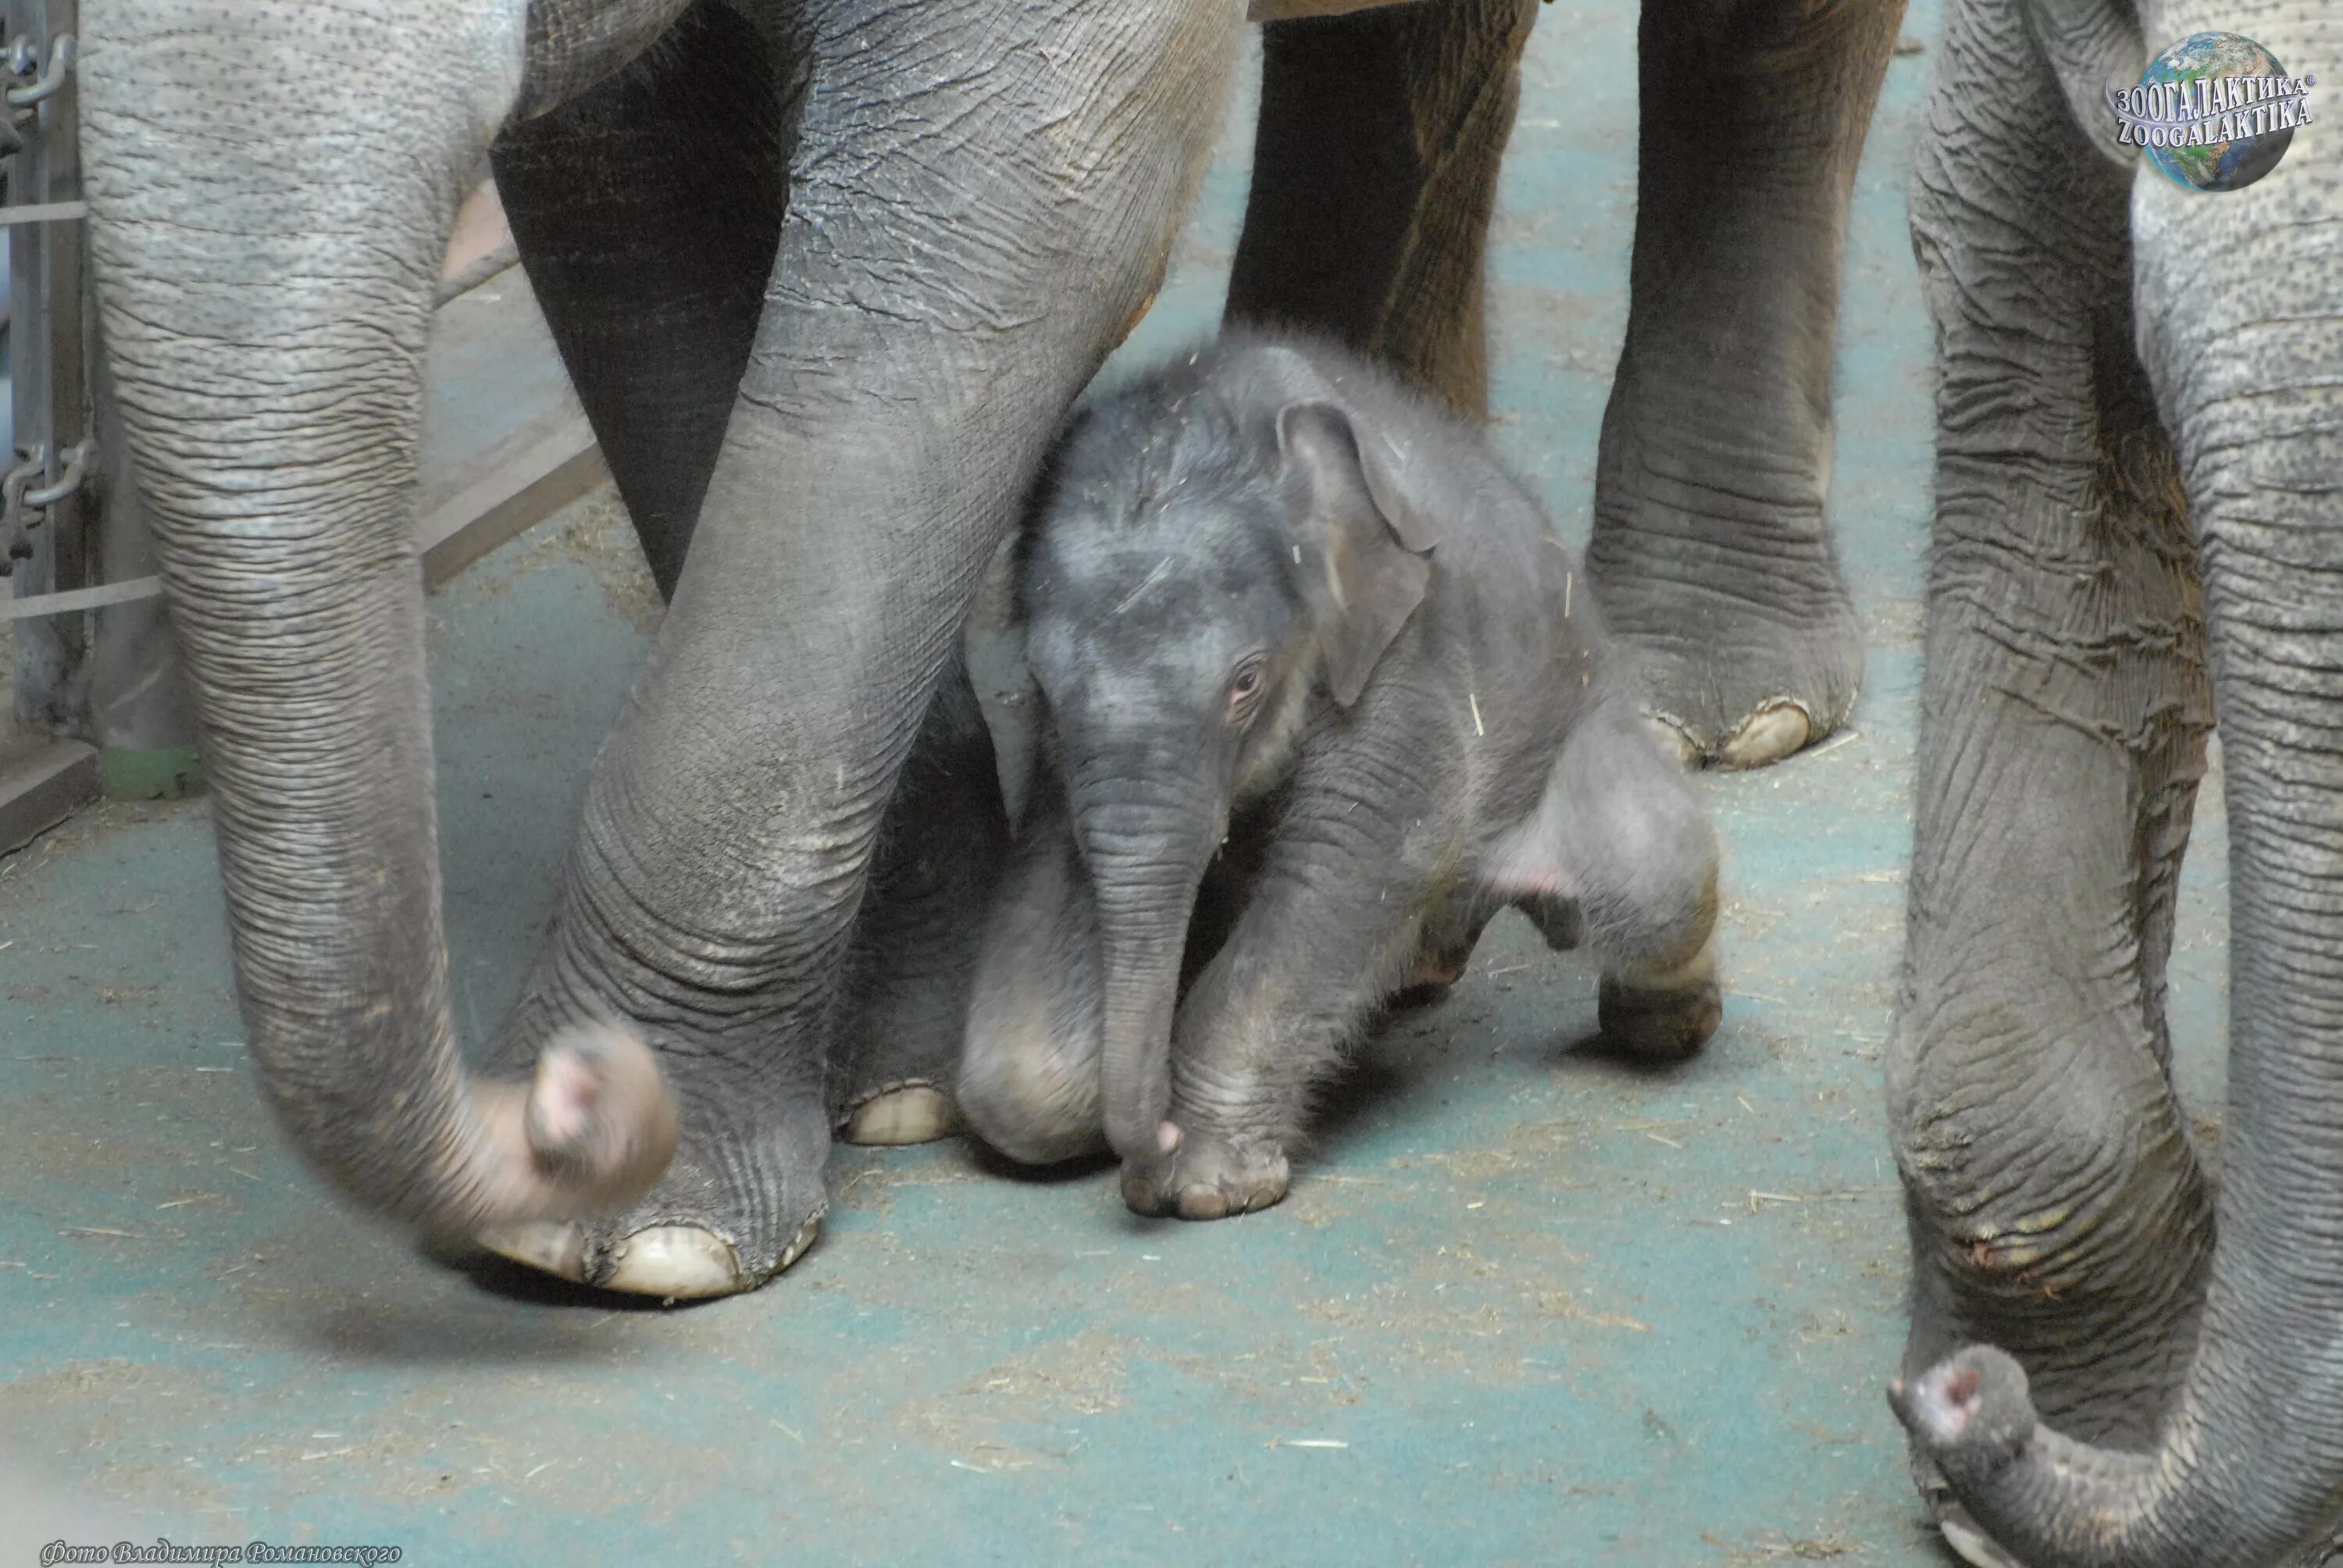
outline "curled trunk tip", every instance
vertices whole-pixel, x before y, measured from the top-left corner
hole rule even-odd
[[[2040,1423],[2024,1370],[2015,1359],[1995,1347],[1974,1344],[1946,1358],[1917,1378],[1891,1385],[1888,1401],[1921,1455],[1934,1464],[1975,1520],[2002,1550],[2037,1568],[2256,1568],[2285,1560],[2319,1527],[2324,1501],[2296,1509],[2266,1491],[2240,1491],[2237,1454],[2225,1452],[2202,1421],[2198,1399],[2184,1393],[2154,1452],[2130,1452],[2084,1444]],[[2244,1476],[2249,1489],[2265,1478]]]

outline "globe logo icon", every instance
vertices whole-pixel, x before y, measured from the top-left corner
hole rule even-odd
[[[2231,192],[2248,186],[2272,172],[2290,146],[2297,128],[2311,124],[2308,95],[2317,77],[2289,78],[2279,62],[2263,45],[2238,35],[2207,31],[2175,42],[2150,62],[2135,88],[2107,90],[2107,100],[2121,125],[2119,142],[2143,148],[2151,166],[2177,185],[2197,192]]]

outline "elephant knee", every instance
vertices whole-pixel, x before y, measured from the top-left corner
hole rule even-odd
[[[1673,775],[1639,790],[1613,792],[1578,825],[1565,856],[1577,888],[1584,940],[1607,960],[1639,966],[1678,967],[1704,950],[1710,940],[1716,917],[1718,850],[1713,829],[1698,799]]]
[[[1014,1020],[986,1017],[981,1007],[972,1014],[955,1094],[968,1123],[989,1146],[1023,1164],[1051,1164],[1104,1148],[1095,1056],[1070,1050],[1034,1013]]]
[[[1888,1077],[1889,1131],[1917,1237],[1933,1240],[1934,1264],[1970,1295],[2040,1305],[2119,1285],[2117,1276],[2135,1272],[2183,1275],[2209,1241],[2210,1198],[2153,1049],[2145,1035],[2086,1026],[2053,1058],[2043,1050],[2040,1022],[1991,1013],[1969,1017],[1964,1029],[1901,1024]]]
[[[1497,843],[1488,866],[1489,886],[1507,900],[1528,909],[1554,946],[1585,946],[1608,967],[1673,971],[1690,963],[1707,948],[1716,920],[1718,844],[1705,809],[1675,762],[1659,750],[1633,705],[1616,699],[1601,704],[1564,743],[1535,812]]]

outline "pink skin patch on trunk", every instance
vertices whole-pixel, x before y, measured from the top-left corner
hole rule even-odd
[[[579,1055],[567,1051],[552,1051],[540,1058],[531,1100],[530,1142],[544,1152],[578,1149],[590,1134],[603,1088],[594,1069]]]
[[[624,1027],[597,1023],[564,1029],[548,1041],[530,1082],[476,1084],[475,1100],[485,1137],[476,1181],[479,1211],[466,1222],[474,1226],[538,1219],[575,1219],[613,1212],[646,1192],[668,1165],[679,1137],[679,1109],[649,1046]]]
[[[1977,1409],[1983,1387],[1982,1372],[1973,1365],[1956,1364],[1930,1371],[1906,1390],[1900,1383],[1895,1391],[1906,1419],[1935,1445],[1949,1445],[1962,1435]]]

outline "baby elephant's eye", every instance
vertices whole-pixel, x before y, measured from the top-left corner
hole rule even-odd
[[[1262,687],[1262,673],[1259,663],[1249,662],[1238,669],[1230,679],[1228,689],[1228,719],[1233,723],[1242,723],[1249,719],[1255,699]]]

